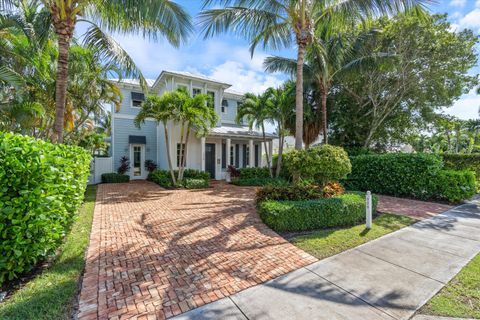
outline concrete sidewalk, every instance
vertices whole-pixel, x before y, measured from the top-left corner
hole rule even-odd
[[[178,316],[173,319],[298,319],[408,319],[426,302],[452,278],[480,251],[480,208],[473,202],[452,209],[444,213],[332,257],[320,261],[265,283]]]

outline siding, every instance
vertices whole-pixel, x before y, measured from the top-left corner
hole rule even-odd
[[[226,113],[221,113],[222,122],[225,123],[234,123],[235,121],[236,116],[237,112],[237,101],[229,99],[226,99],[228,103],[228,107],[227,108]]]
[[[133,115],[135,116],[139,112],[139,108],[132,108],[131,93],[132,91],[137,92],[142,92],[140,89],[136,90],[134,90],[122,88],[121,90],[123,99],[122,100],[121,108],[120,109],[118,113],[121,114]]]

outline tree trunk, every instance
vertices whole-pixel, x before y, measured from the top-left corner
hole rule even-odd
[[[276,178],[278,178],[280,176],[282,163],[283,157],[284,138],[284,134],[280,132],[279,149],[277,161],[276,174]]]
[[[184,146],[183,141],[185,130],[185,124],[183,121],[181,124],[180,144],[179,155],[180,159],[178,169],[177,181],[180,182],[182,181],[180,174],[181,174],[181,169],[183,164],[184,154]]]
[[[296,84],[296,100],[295,104],[296,106],[295,139],[295,150],[302,150],[303,134],[303,69],[305,49],[305,43],[298,43],[297,61]]]
[[[164,127],[165,139],[166,144],[167,158],[170,172],[172,180],[174,186],[178,185],[177,184],[174,172],[171,158],[170,145],[169,137],[168,133],[167,124],[166,122],[163,123]]]
[[[262,130],[263,139],[266,155],[267,163],[269,170],[270,177],[273,178],[273,174],[271,162],[271,156],[273,155],[269,155],[269,148],[267,147],[267,143],[266,138],[264,126],[263,121],[261,126]],[[253,150],[250,150],[250,152],[253,152]],[[250,165],[253,167],[253,164]]]
[[[323,86],[321,89],[322,110],[322,128],[324,140],[323,141],[324,144],[328,144],[328,134],[327,115],[327,93],[328,95],[326,88]]]
[[[58,49],[59,51],[57,63],[56,89],[55,94],[55,111],[56,115],[55,117],[53,141],[57,143],[63,143],[63,139],[64,117],[67,93],[68,77],[68,71],[69,49],[71,37],[64,33],[58,33]]]
[[[179,179],[180,181],[183,180],[184,174],[185,169],[186,165],[187,154],[189,137],[190,133],[190,126],[188,126],[187,129],[185,141],[185,145],[183,149],[184,151],[184,156],[182,157],[182,161],[180,170],[179,175],[180,176]]]

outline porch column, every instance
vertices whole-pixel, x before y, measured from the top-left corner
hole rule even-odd
[[[205,171],[205,147],[206,139],[205,137],[201,137],[201,171]]]
[[[253,139],[250,139],[249,142],[249,167],[255,167],[254,154],[255,154],[254,147]]]
[[[226,167],[228,168],[229,165],[233,165],[230,162],[230,155],[231,143],[231,139],[229,138],[227,139],[226,140],[226,150],[225,154],[226,158]]]
[[[270,140],[268,145],[269,151],[270,160],[273,161],[273,140]],[[273,166],[273,163],[270,164]],[[268,163],[267,161],[267,165],[268,167]],[[261,159],[261,154],[260,157]]]

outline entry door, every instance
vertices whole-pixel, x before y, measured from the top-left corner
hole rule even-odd
[[[138,144],[133,144],[132,143],[130,152],[131,156],[130,155],[131,163],[130,162],[131,169],[131,173],[130,175],[131,179],[144,179],[145,177],[144,158],[144,145]]]
[[[206,144],[205,145],[205,171],[210,173],[210,176],[213,180],[215,177],[216,166],[215,163],[215,144],[212,144],[208,143]]]

